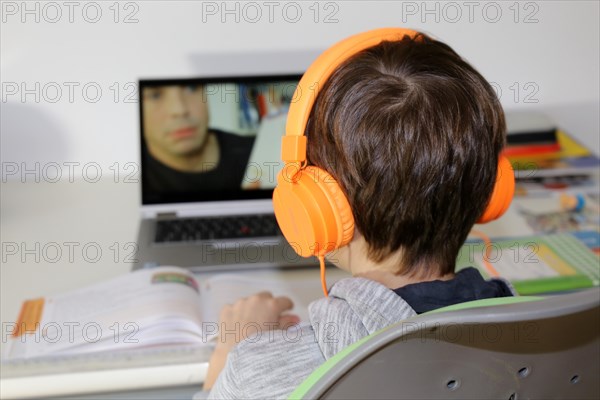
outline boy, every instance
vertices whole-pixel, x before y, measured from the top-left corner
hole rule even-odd
[[[446,45],[421,34],[381,43],[359,52],[340,64],[320,89],[306,128],[308,164],[322,168],[335,178],[348,201],[354,218],[355,230],[351,241],[336,251],[332,262],[354,276],[334,284],[328,297],[314,302],[309,306],[310,324],[284,329],[297,321],[297,317],[282,314],[293,307],[291,301],[284,297],[274,298],[266,292],[239,301],[223,309],[221,316],[222,333],[210,363],[205,389],[213,388],[210,398],[285,398],[317,367],[346,346],[389,325],[421,313],[449,305],[484,298],[509,296],[513,293],[507,284],[500,280],[484,281],[477,270],[469,268],[454,274],[454,264],[460,249],[473,225],[485,211],[496,181],[499,155],[505,140],[505,123],[502,108],[493,90],[483,77]],[[243,334],[246,340],[235,346]],[[264,332],[265,325],[276,330]]]

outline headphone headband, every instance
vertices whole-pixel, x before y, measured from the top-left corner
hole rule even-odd
[[[380,28],[351,36],[341,41],[321,54],[312,64],[301,78],[295,91],[289,108],[286,126],[286,134],[282,139],[282,160],[287,163],[303,163],[306,158],[306,139],[304,133],[309,116],[320,89],[321,83],[326,81],[340,64],[358,52],[376,45],[383,41],[395,41],[400,40],[405,36],[413,37],[417,35],[417,31],[401,28]]]

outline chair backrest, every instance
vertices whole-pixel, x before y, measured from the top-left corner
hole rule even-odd
[[[421,315],[388,327],[355,343],[334,356],[313,373],[291,394],[290,398],[329,399],[469,399],[565,399],[600,398],[600,288],[542,298],[518,297],[475,301]]]

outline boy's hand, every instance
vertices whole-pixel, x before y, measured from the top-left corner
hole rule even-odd
[[[221,310],[219,327],[220,333],[217,347],[225,348],[229,350],[239,342],[255,334],[261,335],[263,331],[278,329],[286,329],[290,326],[299,322],[299,317],[291,314],[283,315],[284,312],[293,308],[293,303],[287,296],[275,297],[269,292],[261,292],[246,298],[243,298],[237,301],[232,305],[227,305]]]
[[[291,314],[283,315],[284,312],[293,308],[293,302],[287,297],[275,297],[269,292],[261,292],[246,298],[240,299],[232,305],[226,305],[221,311],[219,329],[219,339],[211,358],[204,385],[204,390],[210,390],[225,364],[228,352],[240,341],[254,334],[262,334],[263,330],[284,329],[299,322],[299,317]]]

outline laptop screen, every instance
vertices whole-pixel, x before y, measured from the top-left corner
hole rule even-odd
[[[164,80],[139,80],[140,103],[142,200],[143,204],[236,200],[270,198],[276,183],[276,175],[283,166],[280,159],[281,137],[284,133],[288,108],[301,75]]]

